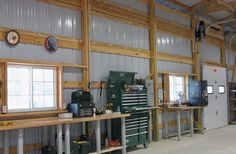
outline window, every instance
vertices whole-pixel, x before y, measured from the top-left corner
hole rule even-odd
[[[225,92],[225,86],[224,85],[220,85],[218,88],[218,93],[220,94],[224,94]]]
[[[213,94],[213,86],[212,85],[208,85],[207,88],[208,95],[209,94]]]
[[[185,99],[182,97],[186,97],[183,95],[185,94],[184,87],[185,86],[184,81],[184,77],[180,76],[171,75],[169,76],[170,96],[170,101],[176,101],[181,99]]]
[[[8,65],[7,71],[7,75],[8,81],[7,80],[8,96],[8,112],[16,112],[33,111],[52,110],[56,109],[56,100],[57,96],[56,91],[56,67],[48,67],[17,65]]]

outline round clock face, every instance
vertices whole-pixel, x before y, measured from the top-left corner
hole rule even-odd
[[[9,45],[17,45],[19,43],[20,39],[19,33],[18,32],[14,30],[11,30],[7,32],[6,35],[6,40]]]
[[[58,46],[58,42],[56,38],[51,36],[47,38],[45,42],[45,46],[46,48],[49,52],[53,52],[57,50]]]

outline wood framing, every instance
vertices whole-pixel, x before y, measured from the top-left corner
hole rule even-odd
[[[105,0],[93,0],[92,3],[92,8],[93,14],[98,15],[105,16],[118,20],[127,22],[140,26],[149,28],[149,16],[146,14],[140,11],[122,6]]]
[[[24,147],[24,153],[29,153],[35,151],[40,151],[42,149],[43,145],[41,144],[25,144]],[[14,146],[9,148],[9,153],[12,154],[17,154],[17,146]],[[0,154],[4,153],[3,152],[3,148],[0,148]]]
[[[90,42],[90,29],[91,11],[91,1],[89,0],[82,0],[82,6],[83,10],[82,15],[82,32],[83,48],[82,47],[83,53],[83,65],[87,67],[87,69],[83,69],[83,90],[89,90],[89,86],[88,88],[90,78],[89,69],[89,60]]]
[[[150,62],[151,66],[149,67],[151,68],[150,72],[152,75],[151,79],[154,81],[154,102],[155,106],[157,106],[159,105],[158,94],[158,82],[157,57],[157,46],[156,42],[157,38],[156,32],[157,28],[156,22],[155,7],[155,2],[154,0],[150,0],[149,2],[150,10],[150,49],[151,51],[150,56],[151,54]],[[159,125],[158,127],[159,121],[159,112],[158,110],[154,110],[156,111],[152,114],[153,116],[153,139],[154,141],[158,141],[160,137],[159,132]]]
[[[58,66],[57,69],[57,108],[59,111],[63,110],[63,84],[62,86],[63,82],[63,68],[62,66]]]
[[[189,27],[175,23],[171,21],[164,19],[160,18],[156,18],[156,23],[157,21],[156,28],[157,26],[157,31],[169,33],[177,36],[183,37],[189,39],[191,39],[191,29]]]
[[[169,54],[161,52],[157,52],[157,60],[160,60],[174,62],[188,64],[193,64],[193,62],[192,57],[183,56],[171,54]]]
[[[91,51],[94,52],[111,53],[109,54],[123,55],[135,57],[150,58],[150,52],[149,50],[141,49],[134,48],[128,47],[112,44],[103,43],[99,42],[92,42],[91,45]]]
[[[192,52],[193,58],[192,56],[193,62],[193,73],[197,75],[194,78],[198,80],[202,79],[201,78],[201,68],[200,63],[201,65],[200,58],[200,50],[199,48],[200,44],[196,42],[195,41],[195,30],[197,23],[195,16],[193,14],[192,19],[191,23],[192,22],[191,34],[191,38],[192,42],[191,40],[192,46]]]
[[[56,5],[62,7],[63,7],[74,10],[80,10],[81,12],[81,1],[83,0],[38,0],[38,1],[50,4]]]
[[[16,29],[18,33],[19,33],[21,38],[20,43],[23,43],[36,45],[40,45],[44,46],[45,45],[45,41],[47,37],[53,35],[51,34],[39,33],[27,31],[22,30],[18,29]],[[82,48],[82,44],[81,40],[77,39],[70,38],[57,35],[54,36],[58,39],[58,46],[63,48],[67,48],[80,50]],[[5,41],[5,37],[6,33],[7,32],[11,29],[7,28],[1,28],[0,26],[0,41]]]
[[[170,89],[169,78],[169,74],[163,74],[163,78],[164,88],[164,103],[166,103],[170,102]]]

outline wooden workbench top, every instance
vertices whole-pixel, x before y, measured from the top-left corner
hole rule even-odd
[[[96,115],[98,116],[80,118],[62,119],[57,118],[59,117],[41,118],[32,119],[20,120],[9,121],[13,123],[14,124],[7,126],[0,126],[0,131],[12,130],[16,129],[25,128],[29,128],[47,126],[65,124],[80,123],[85,122],[89,122],[101,120],[106,120],[120,118],[127,117],[131,115],[129,114],[125,114],[111,113],[113,114]],[[3,122],[5,121],[0,121]]]
[[[200,109],[205,108],[202,106],[177,106],[179,107],[175,106],[177,107],[173,106],[172,107],[168,107],[164,109],[171,110],[187,110]]]

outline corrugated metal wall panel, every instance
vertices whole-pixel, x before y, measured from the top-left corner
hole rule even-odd
[[[216,62],[220,62],[221,52],[220,47],[219,47],[205,43],[202,43],[201,46],[201,53],[202,53],[201,55],[204,61],[205,60]]]
[[[59,35],[76,38],[81,38],[81,13],[78,11],[72,10],[57,6],[44,3],[34,0],[0,0],[0,27],[6,27],[14,29],[19,29],[36,32],[42,33],[46,33],[54,35]]]
[[[90,55],[90,64],[91,68],[90,73],[90,78],[91,82],[96,81],[100,82],[101,81],[108,81],[109,72],[112,70],[113,71],[118,71],[135,72],[137,73],[136,78],[146,78],[149,74],[150,68],[149,59],[148,59],[133,57],[118,55],[102,53],[92,52]],[[102,107],[103,102],[106,102],[106,90],[103,90],[102,95],[101,97],[100,94],[100,90],[98,89],[96,90],[92,90],[93,95],[94,97],[94,101],[99,109],[103,108]]]
[[[91,30],[91,40],[99,42],[109,43],[110,44],[115,44],[130,47],[144,49],[149,49],[149,33],[148,29],[140,27],[133,25],[123,23],[116,20],[114,20],[102,17],[96,16],[92,16],[91,25],[92,25]]]
[[[159,17],[172,21],[176,23],[190,27],[191,25],[191,20],[183,17],[177,14],[172,14],[174,13],[167,12],[162,9],[156,9],[156,15]]]
[[[125,0],[109,0],[115,3],[123,5],[128,7],[131,8],[147,13],[148,13],[148,5],[147,5],[139,0],[127,0],[129,1]]]
[[[161,72],[166,72],[166,71],[170,72],[191,73],[193,72],[192,67],[192,65],[190,64],[185,64],[172,62],[164,61],[158,61],[157,65],[158,67],[158,71]]]
[[[227,64],[231,65],[235,64],[236,60],[235,62],[236,55],[236,52],[234,51],[227,51]]]
[[[157,35],[157,50],[160,52],[168,53],[171,54],[187,56],[192,57],[191,40],[179,37],[165,33],[161,32],[158,32]]]
[[[58,62],[76,64],[81,64],[82,62],[82,56],[81,51],[72,49],[58,48],[58,50],[56,52],[50,53],[42,46],[33,45],[25,44],[21,44],[21,43],[14,47],[11,47],[7,46],[5,42],[1,41],[0,42],[0,58],[12,58],[20,60],[32,60],[39,61]]]

